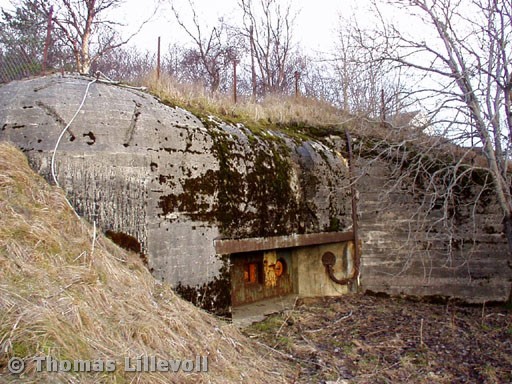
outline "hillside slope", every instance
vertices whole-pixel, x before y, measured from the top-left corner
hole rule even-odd
[[[284,382],[291,372],[283,362],[268,354],[267,350],[241,335],[235,328],[200,310],[176,296],[168,286],[158,283],[137,258],[118,248],[102,236],[93,241],[93,229],[89,224],[79,221],[68,206],[61,190],[50,186],[30,169],[24,155],[10,145],[0,142],[0,382],[23,382],[138,383],[213,383],[244,382],[257,383]],[[143,356],[165,360],[176,359],[196,360],[196,356],[208,357],[208,372],[125,372],[125,357],[134,359]],[[38,372],[36,360],[46,356],[62,361],[114,362],[116,370],[112,372],[46,372],[45,360],[41,363],[42,371]],[[10,374],[7,365],[13,356],[23,359],[26,368],[21,375]]]

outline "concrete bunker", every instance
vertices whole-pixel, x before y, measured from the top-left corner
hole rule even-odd
[[[402,170],[404,155],[424,157],[421,148],[398,149],[388,157],[375,158],[372,140],[355,137],[357,181],[352,184],[348,162],[339,152],[345,152],[345,139],[339,130],[315,139],[277,129],[251,130],[241,124],[223,122],[211,116],[196,116],[182,108],[169,106],[147,93],[97,82],[89,88],[85,104],[59,146],[56,165],[59,182],[78,213],[104,231],[128,235],[124,239],[135,239],[155,278],[170,283],[183,297],[212,312],[227,314],[232,306],[290,292],[301,295],[337,295],[347,292],[356,280],[361,290],[406,295],[451,297],[471,302],[505,301],[510,296],[512,270],[501,223],[502,218],[495,199],[485,188],[469,178],[456,208],[456,232],[448,233],[437,219],[441,209],[434,206],[424,223],[439,223],[425,228],[414,228],[423,188],[415,178],[404,178]],[[58,137],[78,108],[90,79],[77,76],[53,75],[0,85],[0,139],[12,142],[25,152],[32,167],[50,181],[50,160]],[[360,271],[349,256],[354,244],[361,244]],[[361,243],[341,236],[349,231],[360,232]],[[332,276],[337,280],[352,280],[344,286],[333,281]],[[359,212],[358,223],[352,216],[356,204]],[[315,236],[326,236],[321,242],[310,243]],[[388,186],[391,180],[400,181],[392,191]],[[241,286],[238,298],[231,294]]]
[[[354,244],[354,232],[329,232],[322,233],[260,238],[230,239],[219,239],[214,241],[216,252],[229,255],[230,265],[230,281],[231,303],[233,307],[252,303],[266,299],[295,295],[303,297],[322,296],[334,296],[347,293],[357,285],[357,268],[358,262]],[[324,260],[326,254],[331,256],[331,275],[327,269]],[[333,280],[334,275],[338,281]]]
[[[228,316],[231,306],[232,273],[236,279],[237,260],[245,260],[247,251],[241,250],[219,251],[214,245],[215,239],[280,239],[351,230],[348,164],[336,146],[281,130],[252,130],[241,124],[225,123],[211,116],[197,116],[181,108],[170,106],[146,93],[99,82],[89,85],[90,79],[77,76],[52,75],[3,85],[0,89],[0,139],[11,141],[26,153],[32,168],[51,181],[51,159],[57,141],[87,92],[84,104],[59,144],[55,165],[58,180],[78,214],[97,225],[104,232],[126,235],[121,240],[135,240],[136,251],[147,256],[148,267],[157,279],[171,284],[180,295],[209,311]],[[249,279],[270,283],[273,275],[275,286],[251,300],[272,296],[280,292],[301,292],[297,277],[303,275],[296,255],[304,245],[291,245],[248,250],[261,253],[254,256],[256,264],[246,266]],[[267,278],[258,277],[257,263],[267,260]],[[317,269],[325,277],[320,251],[313,247],[311,251],[318,252]],[[275,276],[275,265],[280,265],[282,277]]]

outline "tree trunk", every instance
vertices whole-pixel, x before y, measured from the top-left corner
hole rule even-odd
[[[512,212],[509,212],[505,217],[503,221],[503,227],[505,235],[507,240],[509,252],[509,261],[508,265],[512,270]],[[508,302],[512,304],[512,286],[509,295]]]
[[[82,37],[80,57],[81,59],[81,63],[80,67],[81,67],[80,73],[88,75],[90,71],[91,67],[91,61],[89,49],[90,30],[86,30],[83,35]]]
[[[250,44],[251,66],[251,75],[252,95],[255,100],[256,98],[257,89],[256,78],[255,59],[254,55],[255,55],[254,39],[253,32],[253,28],[251,25],[250,30]]]

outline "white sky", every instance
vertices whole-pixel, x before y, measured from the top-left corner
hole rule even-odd
[[[330,46],[334,29],[337,23],[338,14],[342,8],[352,7],[366,1],[348,0],[343,1],[337,0],[295,0],[292,5],[294,9],[300,11],[296,19],[295,28],[297,39],[305,49],[324,50]],[[181,28],[177,23],[169,5],[167,1],[161,6],[157,15],[144,29],[134,41],[140,46],[146,46],[150,49],[156,45],[157,38],[160,34],[162,41],[162,46],[166,46],[174,41],[186,39]],[[236,22],[237,0],[194,0],[199,18],[206,23],[213,24],[221,17]],[[125,11],[129,20],[140,20],[144,17],[143,13],[148,14],[150,10],[148,1],[141,10],[141,0],[127,0]],[[176,8],[183,10],[183,19],[187,22],[188,0],[172,0]]]
[[[307,51],[327,51],[332,47],[334,30],[338,22],[338,14],[348,15],[355,11],[364,15],[364,9],[368,7],[368,0],[292,0],[292,7],[299,12],[295,25],[296,42]],[[133,40],[133,44],[145,49],[156,50],[157,37],[161,35],[162,49],[175,42],[186,42],[187,38],[176,21],[169,5],[170,1],[178,8],[185,12],[188,8],[188,0],[160,0],[162,4],[157,14]],[[150,16],[158,0],[126,0],[124,5],[114,13],[113,18],[127,25],[125,29],[127,33],[135,31],[142,21]],[[207,23],[214,23],[221,16],[228,20],[233,20],[238,0],[193,0],[196,5],[200,19]],[[11,0],[0,0],[0,8],[11,8]]]
[[[295,41],[306,52],[314,55],[315,52],[333,52],[336,37],[335,31],[338,24],[340,15],[348,19],[354,15],[360,25],[373,27],[371,20],[370,0],[291,0],[293,10],[298,12],[295,24]],[[123,5],[113,13],[112,19],[125,25],[122,29],[126,37],[136,31],[141,24],[153,14],[157,3],[161,3],[158,11],[143,28],[138,35],[133,38],[130,45],[135,45],[144,50],[156,51],[158,37],[160,35],[163,53],[169,45],[176,43],[188,43],[190,39],[178,24],[170,7],[171,2],[184,15],[183,20],[188,21],[186,16],[190,14],[188,0],[125,0]],[[221,17],[236,24],[237,20],[238,0],[192,0],[200,20],[211,27]],[[412,24],[412,19],[396,9],[385,5],[385,1],[381,0],[383,14],[395,24],[399,24],[412,31],[416,36],[423,31],[420,24]],[[0,8],[12,8],[11,3],[21,0],[0,0]],[[285,5],[288,0],[277,0]]]

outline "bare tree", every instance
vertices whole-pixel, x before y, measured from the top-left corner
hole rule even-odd
[[[376,118],[392,117],[400,114],[409,107],[411,100],[407,100],[410,95],[403,80],[401,71],[396,69],[392,64],[383,60],[379,54],[381,45],[385,44],[385,40],[363,29],[355,19],[347,19],[340,16],[336,32],[335,49],[331,57],[325,60],[331,65],[332,80],[337,88],[337,98],[336,102],[344,112]]]
[[[232,60],[236,59],[236,50],[235,45],[230,42],[226,24],[222,19],[206,33],[204,25],[201,22],[197,14],[195,5],[192,0],[189,0],[189,7],[192,13],[191,24],[185,22],[173,5],[172,9],[178,23],[194,42],[195,48],[187,51],[184,56],[183,63],[188,69],[190,74],[195,81],[206,78],[210,89],[214,93],[218,91],[221,84],[223,73],[226,71]]]
[[[249,43],[251,59],[251,80],[254,97],[257,89],[256,73],[259,74],[261,85],[263,92],[282,92],[286,87],[287,83],[295,70],[289,64],[293,48],[293,26],[296,14],[288,3],[283,6],[279,0],[259,0],[256,4],[251,0],[240,0],[239,5],[243,13],[243,26],[240,32]]]
[[[443,127],[445,135],[466,145],[470,142],[482,145],[481,151],[485,158],[485,163],[472,168],[488,174],[503,217],[504,230],[509,246],[509,254],[512,255],[512,210],[511,177],[508,164],[512,145],[512,111],[511,107],[512,73],[512,2],[508,0],[475,0],[470,2],[459,0],[411,0],[406,2],[388,2],[408,13],[409,18],[415,18],[418,26],[429,27],[426,31],[410,33],[391,23],[386,23],[378,6],[377,11],[382,23],[378,33],[383,43],[380,49],[381,59],[417,74],[416,95],[423,95],[420,99],[430,99],[430,117],[435,124]],[[473,171],[466,166],[468,158],[476,152],[472,149],[464,152],[458,163],[443,168],[445,173],[436,170],[436,177],[441,177],[446,188],[439,194],[432,182],[432,201],[445,199],[444,207],[449,207],[455,189],[462,188],[461,180]]]
[[[121,79],[126,82],[136,83],[140,83],[143,79],[148,77],[154,70],[155,54],[147,51],[140,51],[134,47],[120,47],[117,49],[109,51],[105,54],[91,66],[92,72],[99,70],[108,77],[114,79]]]
[[[108,19],[107,14],[121,5],[125,0],[81,0],[77,1],[69,0],[37,0],[38,6],[46,15],[50,15],[50,8],[54,6],[54,22],[58,29],[62,32],[64,41],[71,48],[78,72],[88,74],[93,63],[106,53],[125,44],[138,33],[147,20],[142,23],[137,30],[126,39],[121,39],[114,27],[120,24]]]

